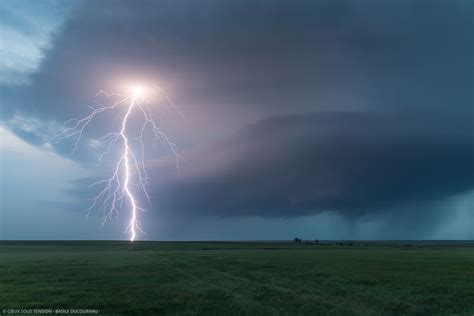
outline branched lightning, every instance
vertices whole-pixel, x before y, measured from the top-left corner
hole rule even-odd
[[[124,201],[128,201],[130,208],[130,216],[126,230],[130,233],[130,241],[134,241],[139,233],[143,233],[138,216],[138,211],[145,211],[145,208],[140,207],[137,194],[141,193],[151,206],[151,200],[146,188],[149,178],[145,166],[145,144],[144,137],[147,130],[152,131],[155,147],[158,142],[166,144],[175,158],[177,168],[179,172],[181,158],[176,145],[168,137],[153,118],[151,110],[144,100],[141,94],[141,88],[136,88],[131,95],[109,93],[103,90],[99,91],[96,97],[103,96],[110,98],[118,98],[118,101],[106,106],[100,104],[95,107],[91,107],[90,113],[82,119],[72,119],[65,122],[62,130],[54,139],[56,143],[70,139],[74,140],[71,155],[77,151],[85,131],[99,114],[106,112],[118,112],[114,122],[114,128],[120,120],[118,130],[110,132],[97,139],[97,145],[103,149],[98,158],[98,166],[102,163],[104,157],[112,153],[117,146],[120,154],[114,165],[110,177],[94,182],[90,187],[99,188],[99,193],[95,196],[87,210],[87,215],[94,210],[100,210],[103,214],[102,227],[113,215],[118,215],[123,206]],[[137,112],[141,118],[141,125],[138,136],[131,137],[128,130],[131,118]],[[163,89],[155,85],[155,87],[164,98],[168,105],[172,106],[182,116],[182,114]],[[132,145],[132,141],[138,141],[140,149],[137,153]],[[128,104],[124,109],[123,104]]]

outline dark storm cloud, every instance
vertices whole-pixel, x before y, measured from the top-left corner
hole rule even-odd
[[[437,221],[444,203],[436,204],[436,212],[428,207],[410,207],[433,203],[473,189],[473,114],[474,48],[473,1],[273,1],[215,0],[191,1],[100,0],[79,2],[47,51],[39,71],[31,77],[31,84],[14,89],[1,87],[3,116],[31,116],[22,131],[31,132],[32,122],[55,123],[86,113],[88,104],[99,89],[116,90],[116,80],[154,80],[163,85],[186,113],[187,122],[163,119],[169,135],[178,145],[189,149],[181,178],[174,178],[173,168],[153,167],[153,209],[170,214],[227,216],[254,215],[269,217],[292,217],[332,210],[351,217],[366,213],[375,214],[410,209],[418,215],[400,220],[407,223],[415,217]],[[92,127],[92,136],[96,134],[108,117]],[[88,192],[72,192],[79,198],[92,195]],[[202,143],[223,139],[203,148]],[[87,185],[79,183],[80,191],[88,189]],[[29,142],[34,138],[21,133]],[[36,131],[46,129],[38,124]]]
[[[321,1],[163,1],[81,1],[49,50],[39,72],[33,76],[31,87],[19,89],[18,101],[5,103],[6,113],[23,108],[38,115],[61,119],[84,109],[77,106],[87,101],[101,88],[113,88],[113,78],[152,78],[180,88],[175,97],[187,104],[204,103],[212,107],[250,106],[275,111],[285,111],[288,103],[293,104],[291,111],[325,108],[371,107],[378,106],[409,109],[413,107],[437,108],[472,106],[473,94],[470,84],[473,79],[473,3],[466,1],[359,1],[343,2]]]
[[[201,215],[206,214],[221,216],[252,215],[268,217],[291,217],[331,210],[350,216],[362,215],[410,205],[436,201],[474,189],[474,132],[471,113],[447,115],[439,113],[421,113],[408,115],[372,113],[320,113],[302,116],[290,116],[268,119],[247,127],[230,139],[188,156],[187,161],[193,161],[180,179],[162,183],[156,188],[158,208],[169,212]],[[427,205],[417,213],[429,212]]]

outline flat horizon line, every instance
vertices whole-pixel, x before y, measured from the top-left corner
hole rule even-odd
[[[0,242],[128,242],[132,243],[153,242],[164,242],[187,243],[233,243],[231,242],[240,243],[251,243],[266,242],[270,243],[287,242],[293,242],[293,239],[281,239],[244,240],[246,239],[238,240],[139,240],[131,241],[127,239],[0,239]],[[467,240],[459,239],[317,239],[320,242],[448,242],[446,243],[455,242],[474,242],[474,239],[465,239]],[[314,242],[316,239],[300,239],[303,241],[310,241]]]

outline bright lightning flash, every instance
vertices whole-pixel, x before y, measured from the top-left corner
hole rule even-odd
[[[138,97],[142,95],[143,93],[143,87],[141,86],[136,86],[134,87],[133,88],[133,93],[134,97]]]
[[[128,94],[110,94],[102,90],[97,95],[117,99],[115,103],[107,106],[101,105],[91,108],[90,114],[81,119],[73,119],[65,122],[63,130],[54,139],[58,142],[68,139],[74,139],[74,147],[72,153],[76,152],[85,130],[99,114],[110,111],[118,113],[114,123],[118,120],[121,122],[117,131],[110,132],[98,139],[98,145],[105,149],[99,154],[98,165],[102,163],[103,158],[112,153],[113,149],[118,146],[120,154],[115,163],[110,177],[93,183],[91,187],[101,187],[100,192],[93,198],[90,206],[87,210],[88,215],[93,209],[100,209],[103,213],[102,227],[112,215],[118,215],[124,201],[127,201],[131,209],[127,229],[130,235],[130,242],[136,240],[138,233],[144,233],[138,219],[138,212],[146,210],[138,205],[137,193],[142,193],[151,206],[151,202],[146,187],[149,180],[145,167],[145,146],[144,135],[148,128],[153,133],[155,145],[159,141],[168,145],[176,160],[176,165],[179,171],[180,157],[175,144],[171,142],[167,136],[152,117],[152,112],[145,98],[145,89],[141,86],[133,86]],[[129,126],[131,118],[134,113],[139,113],[142,121],[138,136],[130,136]],[[162,88],[156,87],[165,98],[168,104],[176,108]],[[135,152],[132,145],[134,141],[139,143],[140,151]],[[124,108],[122,104],[129,104]]]

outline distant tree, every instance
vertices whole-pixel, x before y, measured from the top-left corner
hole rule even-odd
[[[299,244],[303,243],[302,242],[302,239],[301,239],[297,237],[294,238],[294,243]]]
[[[318,238],[317,240],[316,238],[314,242],[316,243],[314,244],[316,244],[320,243],[319,242]]]

